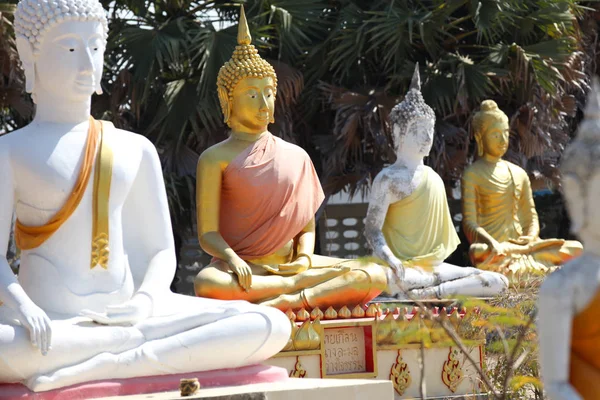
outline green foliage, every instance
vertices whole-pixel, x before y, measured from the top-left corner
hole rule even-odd
[[[305,147],[313,155],[328,194],[348,187],[353,191],[366,188],[369,180],[386,164],[394,160],[387,114],[406,92],[415,62],[420,62],[424,96],[439,116],[434,147],[428,161],[451,186],[474,156],[469,129],[470,118],[482,99],[494,98],[511,119],[512,133],[508,159],[528,169],[535,177],[556,183],[556,163],[574,125],[572,121],[587,85],[588,50],[595,37],[595,28],[584,36],[581,26],[587,19],[586,9],[577,0],[394,0],[248,0],[244,2],[253,38],[263,57],[274,62],[279,78],[276,118],[272,131]],[[109,14],[110,32],[103,83],[104,95],[94,99],[93,114],[113,121],[118,127],[132,130],[149,137],[159,149],[166,174],[193,175],[198,153],[227,136],[216,94],[216,74],[236,46],[236,25],[241,1],[217,0],[101,0]],[[23,93],[23,80],[18,67],[9,18],[3,17],[2,50],[8,55],[0,59],[4,64],[5,86],[0,85],[4,131],[9,131],[25,124],[31,116],[31,102]],[[171,210],[193,207],[193,195],[178,196],[191,200]]]

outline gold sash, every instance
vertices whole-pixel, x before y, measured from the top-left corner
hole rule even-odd
[[[97,160],[94,180],[92,261],[91,268],[97,265],[107,268],[108,264],[108,227],[109,215],[108,211],[110,187],[112,175],[113,155],[112,151],[104,137],[103,124],[90,117],[86,146],[84,150],[84,157],[78,177],[71,193],[64,205],[46,224],[39,226],[28,226],[23,224],[17,219],[15,226],[15,239],[18,247],[22,250],[29,250],[37,248],[53,235],[72,214],[79,205],[87,187],[94,162],[97,145],[100,139],[100,152]]]

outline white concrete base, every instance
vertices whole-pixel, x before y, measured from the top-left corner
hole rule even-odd
[[[291,379],[276,383],[266,383],[229,387],[200,389],[197,396],[181,397],[178,391],[161,393],[104,398],[106,399],[135,400],[207,399],[232,400],[369,400],[394,400],[394,390],[391,381],[375,380],[341,379]]]

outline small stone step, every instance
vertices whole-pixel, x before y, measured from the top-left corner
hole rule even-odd
[[[191,399],[218,400],[332,400],[342,399],[347,400],[394,400],[394,393],[391,380],[329,379],[290,379],[286,381],[274,383],[264,383],[240,386],[202,389],[195,396],[181,397],[179,391],[161,393],[105,398],[105,400],[152,400]]]

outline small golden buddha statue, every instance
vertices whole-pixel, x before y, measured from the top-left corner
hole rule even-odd
[[[269,123],[273,122],[277,81],[273,67],[259,56],[252,42],[242,7],[239,24],[238,44],[231,59],[219,70],[217,86],[219,98],[225,121],[231,129],[230,138],[203,151],[198,163],[197,174],[197,221],[199,240],[203,250],[214,257],[213,262],[198,274],[195,281],[195,291],[198,296],[229,300],[238,299],[273,306],[283,310],[304,308],[309,309],[335,307],[367,303],[388,287],[384,267],[375,264],[332,258],[313,254],[315,242],[315,223],[314,216],[324,197],[314,166],[304,150],[273,135],[267,130]]]
[[[469,253],[472,261],[478,268],[500,272],[510,276],[537,272],[544,273],[580,254],[583,248],[579,242],[560,239],[539,239],[540,230],[529,178],[524,170],[516,165],[502,159],[507,150],[509,141],[509,120],[493,100],[484,100],[481,105],[481,111],[475,114],[472,123],[478,150],[479,159],[465,170],[462,181],[463,229],[471,245]]]

